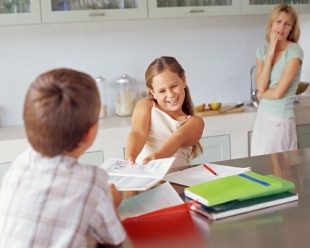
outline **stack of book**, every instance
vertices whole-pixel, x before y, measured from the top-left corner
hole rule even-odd
[[[295,189],[294,183],[272,175],[261,175],[252,171],[221,178],[214,180],[205,182],[185,188],[184,193],[188,200],[192,202],[191,209],[214,220],[252,211],[269,207],[281,204],[298,200],[298,195],[292,191]]]

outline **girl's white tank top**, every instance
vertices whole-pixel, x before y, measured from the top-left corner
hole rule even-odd
[[[171,135],[191,117],[190,114],[186,119],[182,121],[178,121],[173,119],[167,114],[159,109],[155,107],[155,103],[154,102],[151,112],[151,117],[148,137],[146,142],[142,150],[138,156],[136,160],[137,163],[141,163],[144,158],[158,150]],[[189,165],[190,156],[192,149],[191,145],[190,147],[181,147],[172,157],[176,158],[172,167],[176,167]]]

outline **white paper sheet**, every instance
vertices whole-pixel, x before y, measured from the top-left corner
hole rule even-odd
[[[161,159],[153,160],[148,163],[144,165],[140,164],[133,164],[133,165],[129,163],[125,160],[111,157],[109,158],[101,165],[99,167],[106,170],[109,175],[120,176],[140,177],[157,178],[162,178],[167,172],[171,166],[175,158],[174,157],[170,158]]]
[[[216,172],[218,176],[215,176],[202,165],[200,165],[181,171],[169,174],[168,174],[162,179],[164,180],[186,186],[191,186],[208,181],[214,180],[223,177],[240,174],[240,173],[244,173],[251,170],[250,167],[246,167],[246,168],[227,166],[215,164],[208,164],[210,163],[206,164],[214,171]]]
[[[121,204],[118,208],[118,212],[122,220],[128,217],[132,217],[137,216],[157,210],[169,207],[178,205],[184,203],[184,202],[178,194],[172,187],[168,181],[155,188],[145,192],[139,194],[127,199],[123,200]]]

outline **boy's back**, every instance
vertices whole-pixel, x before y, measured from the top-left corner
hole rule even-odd
[[[88,233],[101,243],[117,245],[125,239],[126,234],[115,210],[121,201],[122,194],[107,183],[107,175],[105,171],[93,166],[81,166],[76,160],[92,145],[98,130],[98,120],[100,104],[100,96],[94,79],[84,73],[69,69],[56,69],[42,74],[30,85],[25,99],[23,115],[27,137],[32,147],[19,156],[13,163],[3,178],[0,194],[0,248],[39,247],[85,247]]]
[[[0,247],[86,247],[85,235],[88,231],[99,241],[112,244],[118,243],[124,239],[124,232],[119,231],[123,229],[114,212],[110,190],[106,182],[108,177],[104,171],[96,167],[79,165],[74,158],[67,156],[56,156],[52,158],[43,158],[32,149],[28,149],[15,160],[4,178],[0,195]]]

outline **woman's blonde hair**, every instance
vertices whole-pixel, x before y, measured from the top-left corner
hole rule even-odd
[[[266,35],[266,39],[269,43],[270,42],[270,38],[271,28],[273,24],[276,19],[281,13],[285,13],[286,14],[290,17],[292,24],[292,28],[290,33],[287,39],[290,41],[297,43],[299,39],[300,34],[300,30],[298,16],[296,11],[292,6],[285,4],[281,4],[277,6],[276,6],[270,15],[268,20],[267,22]]]
[[[155,59],[148,67],[145,73],[146,86],[150,89],[153,89],[152,84],[153,78],[157,75],[161,73],[165,70],[168,70],[172,72],[177,74],[181,79],[185,79],[185,72],[184,70],[177,60],[173,57],[166,56],[162,56],[162,57]],[[194,107],[188,86],[184,88],[185,92],[185,97],[184,101],[182,105],[182,110],[185,114],[190,115],[194,115]],[[203,152],[203,150],[199,142],[197,142],[192,148],[191,158],[195,158],[196,157]],[[148,98],[156,102],[156,98],[155,100],[153,96],[149,91],[148,96]]]

